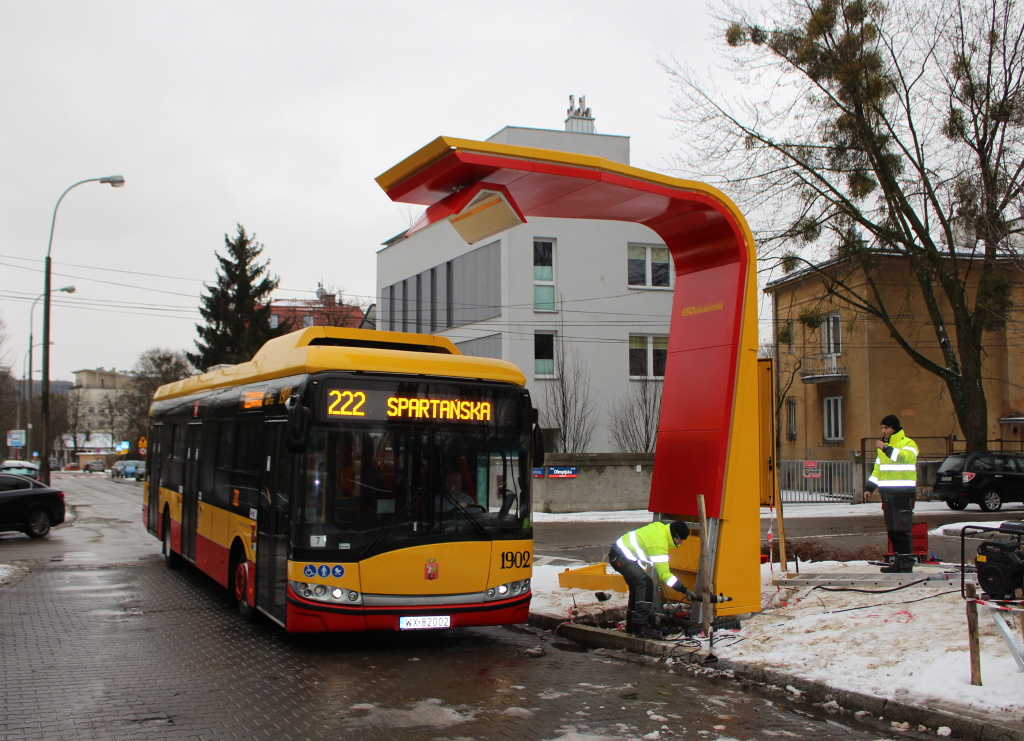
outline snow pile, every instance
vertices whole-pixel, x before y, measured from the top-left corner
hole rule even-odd
[[[915,586],[891,592],[826,591],[822,588],[772,586],[772,579],[780,576],[777,565],[762,565],[762,602],[764,611],[742,620],[740,631],[717,631],[714,653],[722,659],[771,669],[840,689],[938,709],[954,710],[958,707],[1024,721],[1024,679],[987,610],[979,609],[982,656],[981,663],[983,686],[971,686],[967,634],[966,605],[959,592],[959,578],[933,586]],[[591,591],[560,589],[557,576],[566,566],[541,563],[534,570],[532,611],[585,623],[610,606],[624,607],[627,595],[614,593],[609,601],[599,602]],[[877,573],[878,567],[864,562],[817,562],[801,564],[803,573]],[[1019,640],[1021,613],[1003,613]],[[918,567],[915,572],[940,571],[939,567]]]
[[[971,686],[965,601],[960,596],[959,579],[936,586],[915,586],[891,592],[826,591],[822,588],[779,588],[771,585],[772,575],[766,564],[762,569],[763,596],[781,598],[781,605],[748,618],[737,633],[743,640],[715,649],[720,657],[786,672],[834,687],[936,708],[960,706],[988,712],[1008,713],[1024,722],[1024,680],[987,609],[979,608],[983,686]],[[878,567],[862,562],[805,564],[805,570],[817,573],[874,573]],[[1020,637],[1020,614],[1008,621]],[[917,572],[938,571],[937,567],[918,567]]]

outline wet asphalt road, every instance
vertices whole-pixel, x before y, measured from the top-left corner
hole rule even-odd
[[[374,635],[292,636],[266,621],[245,625],[228,605],[222,589],[194,569],[168,570],[159,558],[159,544],[140,526],[140,489],[134,483],[112,482],[95,476],[54,480],[66,488],[77,519],[38,542],[17,534],[0,535],[0,560],[20,566],[14,581],[0,589],[0,667],[4,685],[0,703],[0,739],[544,739],[564,741],[602,741],[606,739],[923,738],[917,734],[893,734],[881,723],[863,723],[848,715],[790,703],[784,692],[768,698],[725,680],[690,675],[655,663],[625,660],[620,654],[585,650],[552,635],[520,627]]]

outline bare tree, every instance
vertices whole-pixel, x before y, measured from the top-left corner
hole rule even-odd
[[[785,268],[801,263],[817,271],[828,297],[882,323],[898,346],[919,366],[944,382],[969,449],[984,449],[989,421],[981,366],[988,334],[1004,328],[1013,302],[1006,255],[1020,250],[1015,235],[1024,204],[1024,7],[1014,0],[777,0],[760,15],[729,1],[721,15],[725,48],[738,82],[749,83],[750,95],[737,102],[708,84],[706,76],[677,65],[667,67],[680,86],[674,114],[688,136],[682,166],[706,179],[719,179],[752,220],[762,258],[773,257]],[[928,314],[925,322],[904,317],[907,293],[893,297],[886,284],[894,258],[903,262]],[[926,344],[915,334],[925,323],[935,339]],[[837,258],[822,269],[817,265],[824,254]]]
[[[306,299],[294,302],[298,307],[296,313],[309,313],[316,318],[316,325],[320,326],[341,327],[358,327],[365,313],[368,302],[354,300],[345,296],[344,289],[339,289],[332,286],[325,287],[321,285],[317,290],[315,299]],[[302,329],[294,326],[289,329]]]
[[[141,353],[133,368],[126,388],[120,399],[120,412],[126,434],[133,445],[147,433],[149,410],[155,391],[161,386],[193,375],[195,371],[182,351],[153,347]]]
[[[88,428],[87,415],[82,403],[80,389],[72,389],[67,396],[66,429],[71,441],[72,460],[77,462],[77,452],[79,448],[89,437],[91,432]]]
[[[120,396],[115,390],[113,392],[106,394],[100,403],[98,411],[102,416],[106,429],[110,436],[111,447],[116,447],[118,440],[120,409],[121,405]]]
[[[609,428],[618,452],[654,453],[656,445],[663,386],[662,380],[645,378],[631,383],[631,390],[616,402],[610,414]]]
[[[599,410],[591,392],[590,378],[578,351],[559,334],[555,344],[555,378],[544,382],[541,414],[543,427],[558,429],[561,452],[569,453],[585,453],[593,440],[599,416]]]

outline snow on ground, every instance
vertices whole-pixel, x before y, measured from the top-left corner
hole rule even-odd
[[[778,564],[761,566],[763,611],[741,621],[740,631],[717,631],[714,653],[722,659],[769,668],[841,689],[939,709],[962,709],[998,715],[1001,719],[1024,722],[1024,679],[987,609],[979,609],[982,686],[971,686],[965,601],[961,598],[959,576],[938,586],[916,586],[889,593],[872,592],[828,591],[822,588],[772,586],[772,579],[781,576]],[[559,588],[557,574],[567,566],[546,564],[540,559],[534,573],[532,611],[587,623],[591,614],[625,604],[626,595],[613,593],[611,600],[600,603],[591,591]],[[840,516],[879,513],[879,505],[816,504],[787,507],[786,518],[805,516]],[[650,521],[649,511],[586,513],[567,515],[536,515],[537,522],[615,520],[628,523]],[[877,573],[878,567],[864,562],[802,562],[802,573]],[[1022,635],[1021,620],[1024,613],[1003,613],[1019,644]],[[948,510],[943,502],[918,502],[917,511]],[[941,566],[917,566],[914,573],[942,573]],[[964,523],[940,528],[957,536],[962,525],[983,523]],[[998,526],[999,519],[984,525]]]

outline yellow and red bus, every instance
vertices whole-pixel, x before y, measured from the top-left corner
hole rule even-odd
[[[528,620],[533,553],[531,510],[532,467],[543,464],[540,432],[522,372],[508,362],[462,355],[448,339],[438,336],[313,326],[267,342],[252,360],[163,386],[155,393],[150,419],[148,478],[144,491],[143,517],[148,530],[162,542],[163,557],[171,567],[186,560],[227,588],[245,620],[262,613],[290,632],[432,629],[516,623]]]

